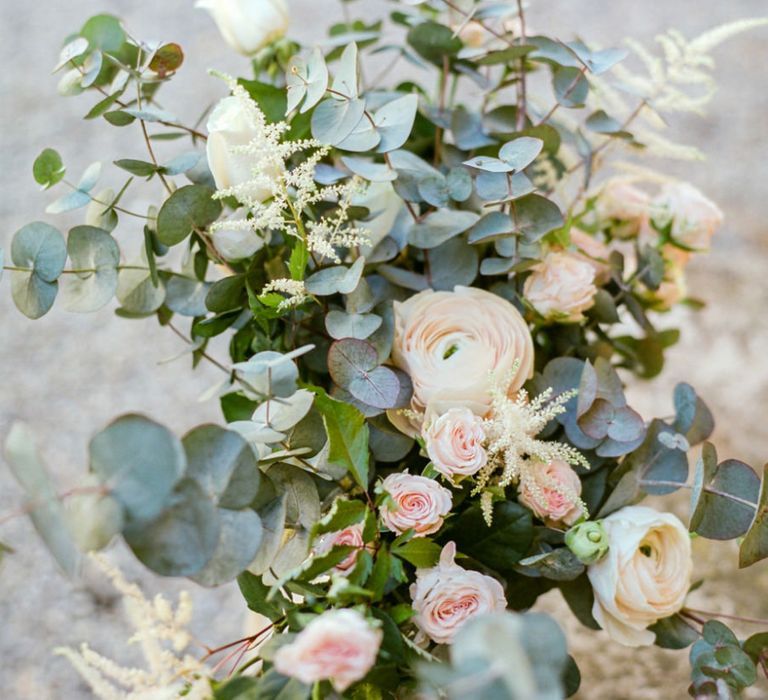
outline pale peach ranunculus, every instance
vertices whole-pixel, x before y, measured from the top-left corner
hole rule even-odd
[[[602,285],[608,282],[611,276],[611,269],[608,261],[611,254],[611,248],[606,244],[594,236],[574,227],[570,232],[571,245],[576,249],[577,255],[590,264],[595,271],[595,284]]]
[[[316,555],[323,555],[328,553],[333,547],[340,546],[351,546],[355,548],[345,559],[333,568],[337,571],[343,573],[348,571],[356,565],[359,554],[364,549],[365,545],[363,538],[363,523],[357,523],[338,531],[325,534],[319,537],[314,549]]]
[[[510,385],[510,395],[515,394],[532,375],[534,352],[533,341],[527,324],[515,306],[501,297],[482,289],[457,286],[452,292],[425,290],[402,302],[394,302],[395,334],[392,356],[393,363],[409,375],[413,384],[412,412],[421,417],[428,411],[442,413],[453,407],[464,407],[483,417],[490,409],[492,388],[517,365],[518,369]],[[392,411],[389,416],[399,428],[406,432],[415,433],[420,429],[420,422],[412,420],[409,425],[403,425],[402,416]]]
[[[632,236],[638,233],[644,224],[648,221],[651,209],[651,198],[646,192],[639,188],[628,178],[613,178],[604,183],[597,196],[596,209],[598,217],[601,221],[620,221],[623,225],[618,232],[623,236]]]
[[[532,270],[524,285],[524,295],[529,302],[544,318],[561,322],[580,322],[583,318],[583,312],[593,306],[597,289],[595,285],[595,270],[591,263],[576,254],[568,252],[550,252]]]
[[[358,611],[351,609],[329,610],[314,619],[297,635],[293,641],[278,648],[274,656],[274,667],[282,675],[295,678],[308,685],[323,680],[329,680],[338,692],[342,692],[355,682],[361,680],[375,663],[382,640],[382,632],[374,628]]]
[[[475,475],[487,462],[487,454],[483,444],[485,436],[482,419],[467,408],[451,408],[445,413],[431,420],[423,432],[427,453],[437,471],[449,478]]]
[[[613,640],[628,646],[652,645],[656,636],[647,627],[678,612],[683,606],[690,584],[692,565],[690,536],[683,524],[672,514],[659,512],[644,506],[630,506],[616,512],[601,521],[608,535],[608,554],[598,562],[589,566],[587,572],[594,591],[595,599],[592,611],[594,618]]]
[[[716,205],[691,184],[683,182],[668,183],[653,201],[654,221],[663,226],[672,221],[671,235],[676,241],[694,250],[708,250],[712,237],[723,221],[723,213]]]
[[[536,516],[549,525],[572,525],[584,515],[584,507],[580,498],[582,487],[581,481],[572,467],[562,460],[555,460],[547,464],[542,463],[539,469],[534,470],[532,481],[523,481],[520,485],[518,498],[521,503],[532,511]]]
[[[393,505],[384,504],[380,509],[381,520],[387,528],[398,534],[414,529],[415,537],[425,536],[437,532],[443,524],[444,517],[449,513],[452,506],[452,496],[450,491],[431,478],[406,473],[389,474],[382,482],[382,488],[392,499]]]
[[[409,588],[415,614],[413,621],[427,637],[440,644],[450,643],[458,631],[466,622],[479,615],[501,612],[506,609],[507,603],[502,585],[495,579],[476,571],[464,569],[455,563],[456,545],[450,541],[443,549],[437,566],[427,569],[417,569],[416,581]]]

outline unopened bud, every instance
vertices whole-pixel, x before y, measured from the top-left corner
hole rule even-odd
[[[603,558],[607,552],[609,547],[608,535],[601,521],[584,521],[571,528],[565,535],[565,542],[568,547],[579,560],[586,565],[592,564]]]

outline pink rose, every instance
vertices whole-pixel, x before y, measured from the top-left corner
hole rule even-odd
[[[485,435],[482,419],[466,408],[451,408],[445,413],[431,421],[423,434],[428,455],[437,471],[450,478],[457,476],[468,476],[477,473],[487,462],[487,454],[483,446]]]
[[[444,516],[448,514],[452,506],[452,493],[433,479],[406,473],[395,473],[386,477],[382,484],[383,490],[387,492],[394,502],[394,506],[384,505],[380,508],[381,518],[386,527],[399,535],[413,528],[416,537],[429,535],[438,531],[443,523]]]
[[[343,561],[335,566],[334,569],[339,572],[346,572],[355,566],[359,553],[364,549],[365,545],[363,538],[363,523],[357,523],[339,531],[325,534],[320,537],[315,547],[315,553],[319,555],[323,555],[327,553],[335,546],[351,546],[356,548]]]
[[[565,252],[550,252],[545,256],[544,260],[533,268],[524,285],[524,295],[531,305],[545,318],[565,323],[582,321],[583,312],[593,306],[597,290],[594,284],[595,270],[591,263],[576,254]]]
[[[723,212],[696,188],[688,183],[679,182],[666,185],[655,199],[653,203],[655,222],[663,226],[672,221],[672,237],[678,242],[692,249],[709,250],[711,239],[723,220]]]
[[[570,465],[560,459],[543,465],[533,472],[533,481],[524,481],[520,484],[519,501],[547,524],[556,524],[561,523],[568,526],[572,525],[584,515],[584,508],[580,498],[582,487],[579,477]]]
[[[352,609],[340,609],[326,612],[314,619],[289,643],[280,647],[274,655],[274,667],[282,675],[295,678],[308,685],[320,680],[329,680],[338,692],[342,692],[353,683],[363,678],[375,663],[382,638],[382,631],[373,628],[360,613]]]
[[[456,545],[452,541],[444,547],[438,565],[432,568],[417,570],[416,582],[411,585],[410,592],[416,614],[413,619],[421,631],[438,644],[450,643],[459,629],[468,621],[478,615],[500,612],[506,609],[507,603],[502,586],[496,579],[476,571],[463,569],[455,563]]]
[[[648,194],[634,185],[628,178],[615,178],[607,181],[603,186],[598,196],[596,207],[598,218],[602,220],[613,220],[625,223],[625,230],[619,231],[627,236],[634,236],[648,219],[651,206],[651,201]]]
[[[426,290],[394,305],[395,335],[392,356],[393,363],[409,375],[413,383],[412,411],[421,417],[428,409],[441,413],[453,407],[467,408],[484,417],[491,405],[491,388],[517,364],[518,368],[509,389],[511,395],[516,393],[533,373],[534,346],[528,325],[513,304],[499,296],[481,289],[457,286],[453,292]],[[411,421],[409,425],[404,424],[402,414],[390,411],[390,418],[403,432],[416,433],[421,429],[421,421]]]

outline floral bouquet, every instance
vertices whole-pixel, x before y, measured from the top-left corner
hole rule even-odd
[[[112,15],[92,16],[60,51],[61,94],[92,96],[85,118],[135,131],[147,154],[143,161],[110,155],[113,187],[101,187],[98,162],[70,185],[59,153],[48,148],[34,161],[33,176],[43,188],[68,187],[46,210],[51,216],[84,209],[84,221],[63,234],[49,223],[33,222],[16,233],[5,264],[16,306],[31,319],[43,316],[57,299],[73,312],[92,312],[116,298],[121,319],[153,319],[182,338],[195,365],[211,361],[223,374],[207,397],[220,403],[225,424],[197,426],[181,438],[142,414],[120,416],[91,440],[85,482],[58,498],[25,425],[16,424],[6,440],[6,457],[27,496],[26,510],[63,569],[74,575],[82,553],[103,549],[117,536],[154,572],[214,587],[236,579],[246,604],[263,622],[252,635],[206,653],[183,630],[189,610],[149,601],[109,569],[131,606],[150,660],[148,671],[123,669],[89,649],[64,651],[100,697],[151,698],[562,698],[577,692],[580,672],[555,621],[530,609],[541,594],[558,588],[578,620],[624,646],[690,647],[693,697],[736,698],[768,664],[768,631],[742,640],[712,614],[684,607],[692,582],[691,536],[740,540],[739,567],[768,557],[768,483],[742,461],[719,461],[711,443],[713,416],[690,385],[674,388],[675,416],[647,420],[626,403],[623,380],[657,375],[678,331],[656,328],[659,315],[681,304],[700,305],[686,293],[685,268],[691,258],[706,252],[723,216],[695,187],[642,167],[644,155],[690,157],[696,149],[672,142],[662,134],[666,112],[700,111],[713,93],[710,50],[760,21],[736,21],[689,41],[673,30],[659,38],[660,55],[630,42],[632,53],[553,38],[527,25],[523,3],[458,0],[408,0],[392,5],[387,21],[349,18],[309,48],[284,38],[290,11],[283,0],[203,0],[226,41],[251,59],[245,79],[213,73],[222,98],[191,125],[160,106],[160,91],[184,63],[181,45],[139,41]],[[692,490],[689,524],[640,502],[684,488]],[[130,202],[138,178],[154,185],[155,202],[147,211]],[[112,234],[117,227],[131,228],[135,243],[123,253]],[[701,443],[700,457],[689,475],[689,452]]]

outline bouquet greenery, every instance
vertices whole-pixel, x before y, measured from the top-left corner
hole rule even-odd
[[[103,549],[120,536],[149,570],[214,587],[237,579],[247,606],[264,620],[257,633],[199,657],[183,629],[189,607],[149,601],[112,572],[132,606],[150,660],[148,671],[124,670],[90,650],[64,650],[100,697],[245,699],[331,697],[560,698],[577,692],[580,674],[556,622],[530,609],[542,593],[558,588],[579,621],[622,644],[690,648],[693,697],[735,698],[768,662],[768,631],[742,641],[722,623],[684,606],[692,581],[691,536],[741,540],[739,567],[768,557],[768,491],[753,468],[736,460],[719,462],[712,444],[713,416],[689,384],[674,388],[675,416],[645,420],[626,401],[622,378],[656,376],[679,332],[656,327],[658,314],[688,303],[684,267],[707,248],[723,217],[718,207],[693,187],[642,167],[644,154],[686,156],[694,151],[663,136],[665,112],[700,110],[712,94],[710,49],[758,21],[728,24],[689,42],[675,31],[660,37],[661,56],[631,43],[639,69],[625,68],[627,51],[562,41],[527,27],[523,3],[402,0],[384,21],[347,19],[312,49],[285,39],[289,11],[283,0],[205,0],[225,40],[252,60],[245,79],[216,74],[224,96],[192,126],[161,107],[160,88],[175,77],[185,57],[179,44],[140,42],[111,15],[92,16],[62,49],[60,93],[93,96],[86,118],[137,131],[147,159],[109,158],[124,176],[118,188],[98,188],[99,163],[69,185],[60,154],[48,148],[34,162],[34,178],[43,188],[69,187],[46,211],[53,215],[85,208],[85,221],[64,235],[49,223],[33,222],[16,233],[6,263],[16,306],[31,319],[43,316],[58,298],[70,311],[92,312],[116,298],[121,319],[153,319],[186,340],[193,366],[212,361],[223,373],[208,397],[220,400],[225,424],[197,426],[180,439],[148,416],[122,415],[93,437],[85,483],[57,498],[27,427],[16,424],[6,440],[6,457],[28,497],[27,511],[64,571],[75,574],[82,553]],[[690,487],[690,525],[640,501]],[[156,201],[146,212],[129,203],[138,178],[154,184]],[[127,261],[111,232],[132,226],[137,238]],[[225,336],[231,357],[217,360],[208,343]],[[703,443],[690,483],[689,453]]]

